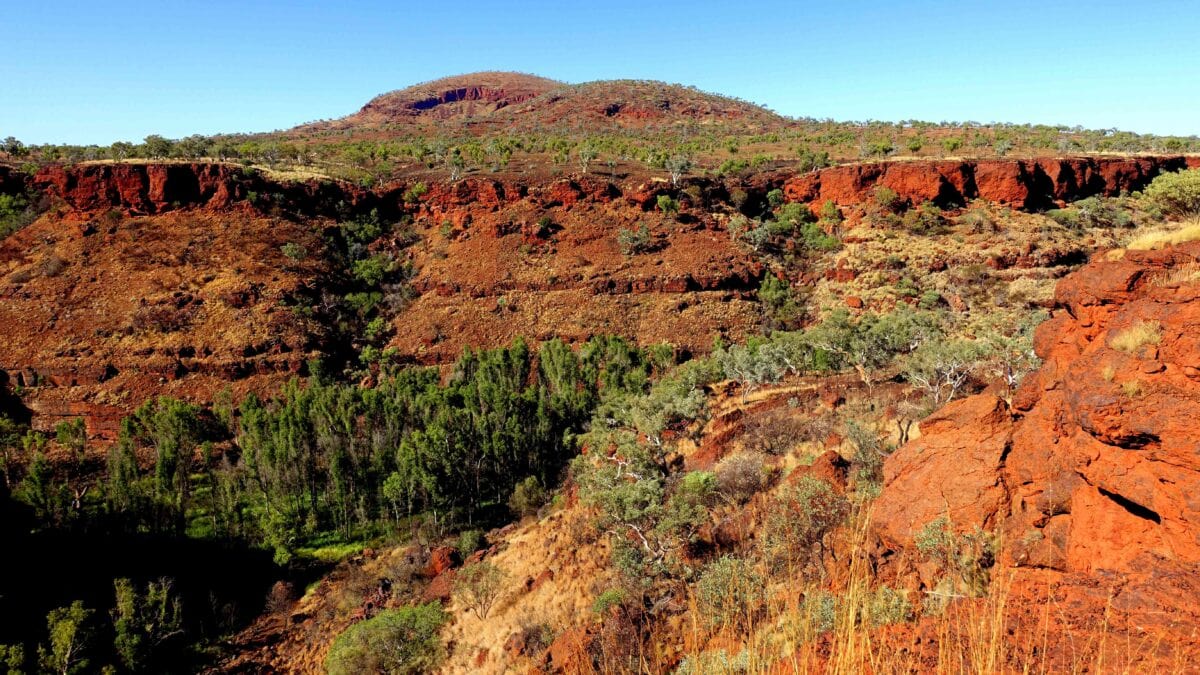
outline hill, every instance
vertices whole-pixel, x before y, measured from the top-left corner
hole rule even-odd
[[[506,72],[481,72],[439,79],[380,95],[350,116],[328,122],[302,126],[296,131],[305,132],[329,130],[354,131],[386,130],[398,134],[418,128],[429,129],[436,126],[444,133],[465,132],[480,134],[491,132],[602,131],[624,128],[661,130],[695,124],[720,127],[730,132],[760,133],[785,128],[789,120],[750,103],[682,86],[653,81],[617,80],[568,84],[536,76]]]

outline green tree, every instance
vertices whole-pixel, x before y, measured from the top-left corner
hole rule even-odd
[[[592,161],[596,160],[599,155],[598,149],[591,142],[585,142],[576,149],[576,158],[580,167],[581,173],[587,174],[589,166]]]
[[[684,174],[692,168],[692,161],[691,157],[685,154],[676,153],[669,156],[663,161],[663,166],[668,172],[673,187],[677,187]]]
[[[78,458],[82,456],[86,445],[87,437],[85,423],[83,418],[75,418],[74,420],[61,422],[55,427],[56,439],[60,445],[71,452],[74,457]]]
[[[25,675],[26,655],[24,645],[18,644],[0,644],[0,666],[7,675]]]
[[[149,158],[160,159],[170,156],[173,148],[173,142],[160,135],[155,134],[145,137],[143,144],[144,151]]]
[[[174,593],[172,581],[164,578],[148,584],[145,593],[140,593],[132,581],[125,578],[114,579],[115,606],[110,613],[114,632],[114,648],[122,663],[132,672],[143,672],[153,663],[155,658],[171,640],[179,638],[182,634],[181,602]]]
[[[87,672],[90,664],[87,654],[92,642],[91,616],[95,613],[86,607],[78,600],[68,606],[52,610],[46,617],[50,643],[39,647],[39,662],[42,669],[63,675]]]
[[[925,391],[935,409],[952,400],[970,380],[984,356],[984,346],[974,341],[957,339],[931,341],[924,343],[905,358],[902,365],[905,377],[909,382]]]

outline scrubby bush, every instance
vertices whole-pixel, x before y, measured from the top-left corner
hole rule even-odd
[[[825,572],[820,560],[824,552],[823,538],[849,515],[849,501],[826,481],[806,475],[782,488],[768,507],[765,524],[763,553],[770,565],[775,569],[795,563],[802,565],[811,562]]]
[[[906,228],[915,234],[928,235],[938,234],[945,231],[947,222],[942,209],[931,202],[927,201],[920,204],[917,208],[911,209],[905,214],[903,221]]]
[[[486,536],[482,530],[476,529],[469,529],[460,533],[457,544],[457,550],[462,560],[466,560],[473,554],[480,550],[486,548],[488,544]]]
[[[697,610],[714,626],[748,627],[764,598],[764,582],[750,561],[731,556],[724,556],[706,566],[696,585]]]
[[[287,242],[279,248],[284,256],[293,261],[301,261],[307,256],[307,252],[304,246],[291,242]]]
[[[521,517],[533,516],[548,501],[548,494],[536,477],[529,476],[517,484],[509,500],[508,504],[513,513]]]
[[[663,214],[672,215],[678,214],[679,210],[679,205],[678,201],[668,195],[658,195],[656,202],[657,207]]]
[[[804,420],[794,411],[787,409],[777,409],[746,417],[743,423],[745,432],[742,438],[743,444],[748,450],[773,455],[783,455],[793,448],[799,442],[805,438],[807,429]]]
[[[597,614],[604,615],[608,614],[614,607],[619,607],[625,602],[626,598],[625,592],[617,588],[611,588],[605,590],[596,597],[592,606],[592,611]]]
[[[1151,205],[1155,206],[1165,213],[1171,215],[1183,215],[1193,213],[1200,213],[1200,169],[1190,170],[1163,174],[1155,178],[1144,190],[1144,195]]]
[[[977,598],[987,592],[990,579],[990,570],[995,562],[995,538],[990,534],[978,529],[969,533],[956,533],[948,517],[942,516],[928,523],[914,534],[914,543],[919,553],[927,560],[936,564],[945,575],[943,581],[927,601],[926,608],[941,608],[954,595],[966,594]]]
[[[764,488],[766,480],[762,456],[752,452],[739,452],[722,459],[715,468],[717,488],[724,497],[736,503],[744,503]]]
[[[930,341],[921,345],[903,360],[902,367],[905,378],[912,384],[924,390],[935,408],[953,399],[970,381],[977,368],[987,356],[987,344],[978,341],[960,339]]]
[[[962,214],[959,218],[958,222],[966,227],[973,233],[978,234],[997,231],[997,224],[984,208],[971,208]]]
[[[651,244],[651,236],[650,231],[647,225],[643,223],[634,230],[623,228],[618,231],[617,238],[618,245],[622,253],[627,256],[630,256],[648,251]]]
[[[804,317],[805,309],[798,295],[793,289],[790,283],[771,274],[766,274],[763,279],[758,291],[758,299],[763,303],[769,329],[786,329],[792,327]]]
[[[22,194],[0,194],[0,238],[3,238],[21,229],[33,221],[38,216],[38,209],[34,207],[30,199]]]
[[[784,200],[784,194],[782,190],[778,188],[775,188],[768,192],[766,196],[768,206],[773,209],[777,208],[783,204]]]
[[[324,664],[329,675],[360,675],[364,673],[386,673],[390,675],[408,675],[435,671],[445,658],[445,650],[440,638],[440,630],[450,617],[437,602],[424,605],[384,610],[376,616],[353,625],[335,639]]]
[[[1118,204],[1112,200],[1096,197],[1090,197],[1076,202],[1069,208],[1048,210],[1045,214],[1059,224],[1071,229],[1094,228],[1124,228],[1133,226],[1132,216]]]

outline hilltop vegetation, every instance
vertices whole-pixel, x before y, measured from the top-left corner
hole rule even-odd
[[[785,118],[754,104],[677,85],[642,81],[608,81],[571,85],[514,73],[477,73],[424,83],[375,98],[354,115],[270,133],[194,136],[172,140],[153,134],[142,142],[122,141],[109,146],[27,145],[8,138],[2,149],[11,160],[36,162],[123,161],[131,159],[208,159],[312,173],[375,185],[413,174],[456,178],[472,173],[519,171],[546,174],[648,168],[670,172],[668,164],[686,162],[691,172],[724,175],[775,166],[806,170],[839,162],[891,158],[973,158],[1114,153],[1200,153],[1200,139],[1061,126],[967,122],[881,121],[846,122]]]

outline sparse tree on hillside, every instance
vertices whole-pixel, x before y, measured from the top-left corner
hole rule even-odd
[[[924,343],[903,361],[904,375],[909,382],[925,390],[935,408],[952,400],[969,381],[976,368],[982,352],[980,345],[968,340],[953,340],[949,341],[932,341]]]
[[[684,174],[692,168],[692,160],[689,156],[682,154],[675,154],[666,158],[664,162],[664,168],[668,171],[673,188],[677,187]]]
[[[583,174],[588,174],[589,164],[599,156],[599,152],[597,148],[590,143],[585,142],[578,147],[576,151],[576,158],[579,163],[580,169]]]
[[[458,180],[462,175],[466,166],[464,158],[459,148],[454,148],[449,151],[445,158],[445,162],[450,174],[450,180],[453,182]]]
[[[27,153],[27,149],[23,143],[13,136],[9,136],[4,139],[0,147],[3,151],[11,157],[17,158],[22,157]]]
[[[503,588],[506,577],[504,571],[487,561],[464,566],[458,571],[455,577],[454,597],[481,619],[485,620]]]

